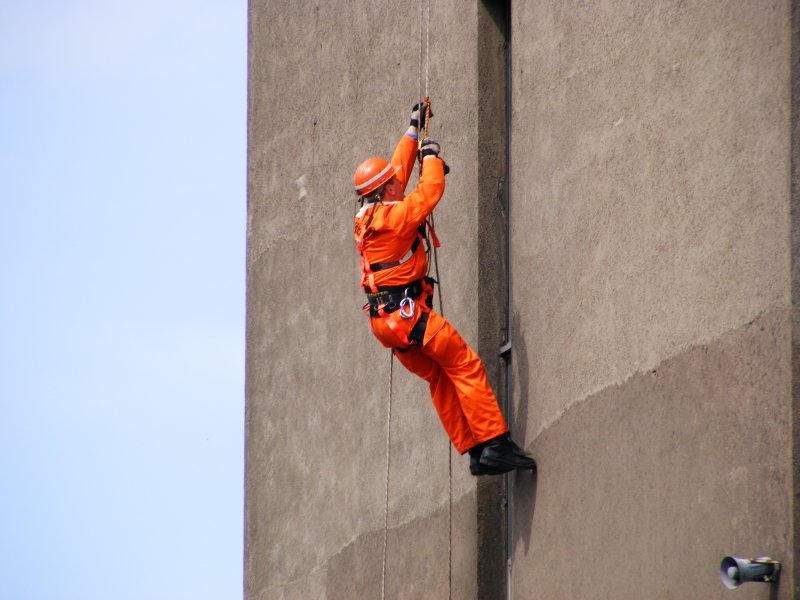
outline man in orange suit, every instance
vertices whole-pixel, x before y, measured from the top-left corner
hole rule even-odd
[[[364,309],[369,312],[372,332],[384,346],[390,348],[405,367],[428,382],[434,406],[453,445],[459,453],[470,452],[470,472],[475,476],[499,474],[515,469],[535,469],[536,463],[510,439],[508,429],[479,358],[447,320],[432,310],[433,280],[427,276],[428,263],[425,245],[427,218],[444,193],[446,167],[437,143],[426,138],[418,149],[418,131],[424,124],[426,105],[413,107],[410,125],[398,144],[390,162],[380,158],[370,158],[358,166],[354,178],[355,190],[361,201],[361,207],[355,218],[354,238],[360,254],[362,270],[361,284],[369,300]],[[422,162],[418,186],[405,197],[404,192],[417,157]]]

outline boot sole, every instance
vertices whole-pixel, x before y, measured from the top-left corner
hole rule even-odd
[[[506,468],[510,470],[533,470],[537,469],[535,461],[530,460],[530,463],[522,464],[517,462],[503,461],[502,459],[498,459],[482,456],[480,459],[480,464],[490,467],[497,468]]]
[[[505,466],[491,466],[482,464],[476,469],[470,468],[470,472],[472,476],[500,475],[507,473],[513,470],[512,468]]]

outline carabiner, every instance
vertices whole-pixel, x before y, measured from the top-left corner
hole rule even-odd
[[[399,309],[399,313],[402,318],[407,319],[413,318],[415,313],[415,305],[414,301],[411,297],[405,296],[400,302]]]

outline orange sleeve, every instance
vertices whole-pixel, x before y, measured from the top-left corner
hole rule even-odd
[[[388,212],[387,219],[391,228],[401,236],[406,235],[415,230],[425,219],[429,215],[443,195],[445,185],[444,176],[443,161],[437,157],[429,157],[424,160],[422,171],[418,185],[400,204],[393,206],[392,210]]]
[[[405,133],[397,145],[391,160],[392,165],[401,167],[397,177],[401,182],[404,191],[409,181],[415,163],[418,143],[416,139],[411,137]]]

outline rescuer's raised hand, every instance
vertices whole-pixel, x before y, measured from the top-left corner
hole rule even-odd
[[[409,131],[413,128],[415,133],[425,126],[427,105],[423,102],[420,108],[420,103],[415,104],[412,108]],[[434,113],[430,112],[430,117],[432,117]]]
[[[430,156],[438,157],[440,152],[440,147],[438,143],[434,141],[429,139],[424,139],[420,151],[420,159],[421,161]]]

